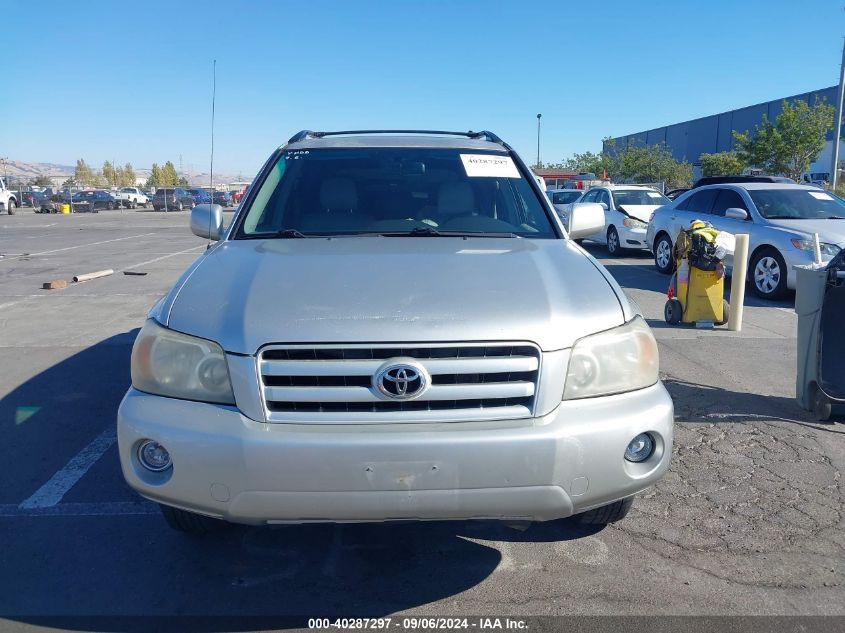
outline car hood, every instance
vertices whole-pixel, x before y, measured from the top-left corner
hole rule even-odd
[[[827,219],[805,220],[788,220],[778,219],[776,220],[765,220],[769,225],[811,235],[814,233],[819,233],[820,242],[833,243],[845,249],[845,220]]]
[[[216,341],[228,352],[252,354],[267,343],[344,343],[480,341],[533,341],[545,350],[568,348],[580,337],[624,323],[622,300],[595,261],[567,239],[534,240],[514,238],[431,238],[347,237],[330,239],[226,240],[208,251],[185,273],[162,306],[157,318],[175,330]]]
[[[645,222],[649,222],[655,210],[659,208],[663,205],[639,205],[626,204],[618,206],[618,209],[624,213],[630,216]]]

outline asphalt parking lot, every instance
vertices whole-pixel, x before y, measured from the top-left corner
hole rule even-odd
[[[16,216],[0,216],[0,511],[0,617],[12,622],[30,622],[33,616],[150,615],[379,616],[396,613],[443,615],[478,614],[845,614],[845,538],[841,474],[845,466],[845,425],[817,423],[794,403],[796,319],[790,302],[767,304],[748,298],[742,333],[668,328],[661,319],[667,278],[656,272],[647,253],[610,260],[601,248],[588,246],[644,311],[660,343],[662,376],[676,403],[676,436],[672,468],[656,488],[639,498],[627,520],[600,531],[579,529],[568,521],[522,526],[470,522],[387,525],[317,525],[230,529],[197,541],[171,531],[153,505],[140,499],[123,483],[115,443],[115,411],[129,383],[129,351],[147,311],[206,245],[188,230],[188,214],[118,211],[69,216],[37,215],[22,208]],[[59,290],[41,290],[42,282],[109,268],[116,274]]]

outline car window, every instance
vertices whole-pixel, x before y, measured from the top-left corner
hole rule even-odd
[[[617,189],[612,191],[612,194],[616,208],[622,205],[663,205],[667,204],[671,201],[663,195],[656,191],[643,189]]]
[[[704,214],[709,214],[718,190],[712,189],[705,189],[697,192],[688,198],[683,209],[693,213]]]
[[[575,202],[579,198],[581,194],[580,192],[573,191],[571,192],[554,192],[552,198],[552,202],[555,204],[567,204]]]
[[[816,219],[845,218],[845,201],[820,189],[795,189],[768,189],[748,190],[749,195],[761,216],[768,219]]]
[[[604,203],[610,209],[610,198],[606,190],[599,190],[596,197],[596,201],[599,203]]]
[[[724,217],[726,208],[738,208],[748,211],[747,206],[738,192],[730,189],[719,189],[710,214]]]
[[[557,238],[548,214],[531,185],[507,154],[480,150],[467,151],[454,148],[410,148],[340,148],[283,151],[261,184],[240,223],[235,237],[268,236],[290,229],[306,235],[345,235],[367,233],[407,233],[415,229],[451,233],[514,234],[525,237]]]

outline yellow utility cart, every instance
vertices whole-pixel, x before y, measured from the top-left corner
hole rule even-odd
[[[729,304],[724,298],[724,267],[722,263],[706,253],[709,246],[713,244],[718,231],[698,220],[692,224],[689,229],[681,231],[675,244],[676,269],[667,293],[668,299],[664,308],[664,320],[670,324],[687,323],[685,324],[721,325],[727,322],[729,317]]]

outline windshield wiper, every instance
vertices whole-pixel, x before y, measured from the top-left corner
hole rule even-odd
[[[288,239],[305,238],[309,236],[307,236],[296,229],[287,229],[283,229],[275,233],[272,237],[280,239]]]
[[[500,237],[515,238],[520,237],[516,234],[511,232],[499,232],[495,233],[481,232],[449,231],[440,231],[432,227],[416,227],[410,231],[392,232],[387,232],[379,234],[386,237],[461,237],[463,238],[472,237],[495,238]]]

